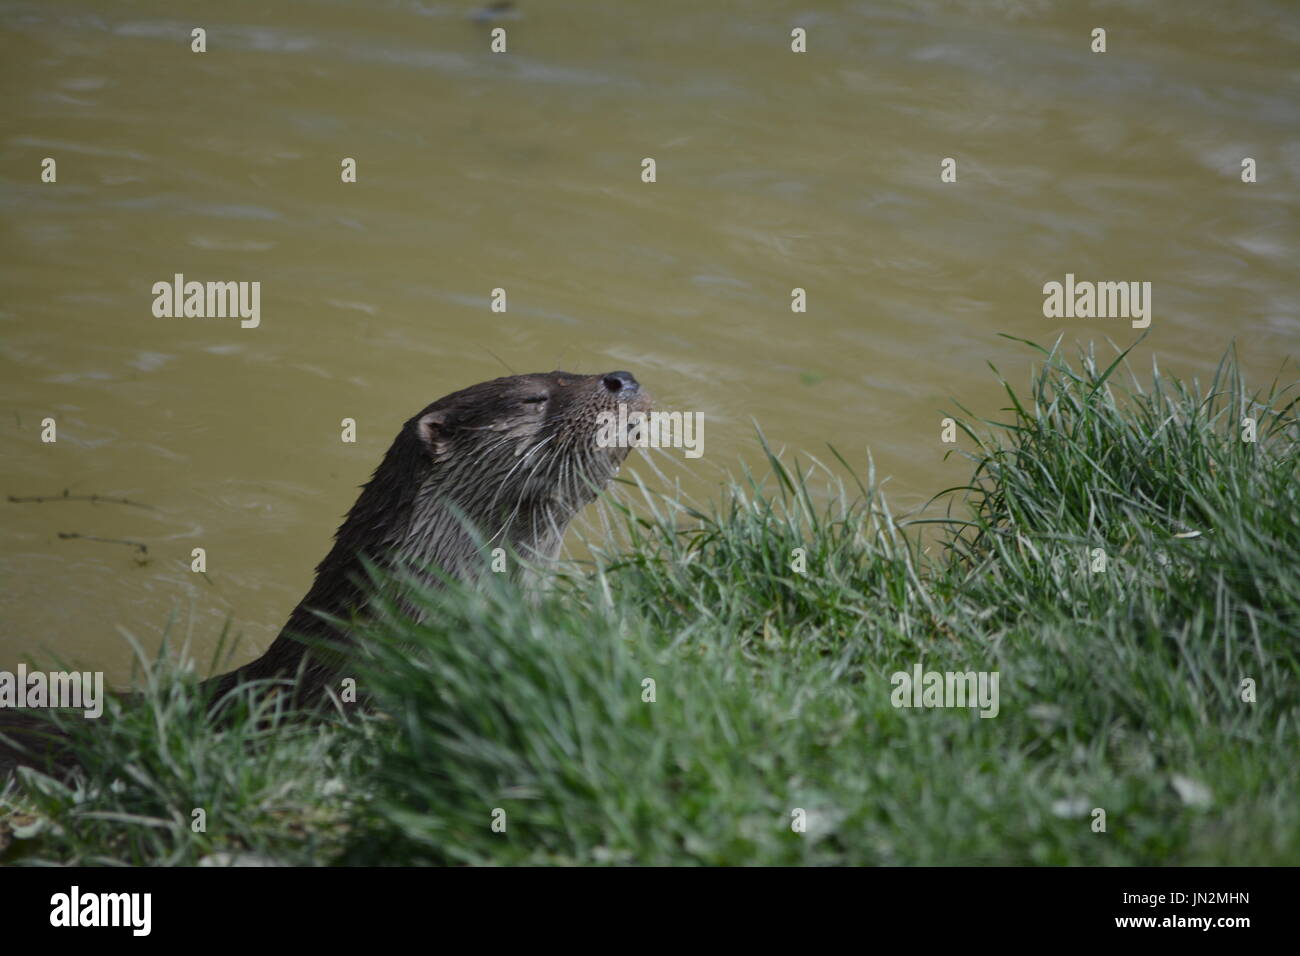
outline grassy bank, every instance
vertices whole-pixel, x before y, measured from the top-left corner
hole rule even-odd
[[[529,602],[503,584],[473,593],[427,594],[434,617],[421,627],[391,616],[372,627],[374,654],[357,672],[382,705],[382,718],[349,714],[320,727],[255,718],[251,707],[223,733],[207,729],[191,676],[163,662],[148,667],[150,706],[75,729],[91,773],[72,787],[30,773],[6,798],[3,861],[228,862],[235,854],[294,863],[948,863],[1255,864],[1300,862],[1300,573],[1300,438],[1291,389],[1247,390],[1230,355],[1204,390],[1154,375],[1139,384],[1122,365],[1042,351],[1042,369],[995,423],[965,414],[959,446],[973,459],[970,484],[944,493],[950,517],[933,524],[895,520],[869,480],[859,483],[839,469],[772,457],[760,475],[743,475],[704,508],[625,488],[620,544],[598,554],[596,568],[560,576],[548,595]],[[895,708],[894,672],[997,672],[998,714],[984,719],[972,708]],[[1256,441],[1243,441],[1243,417],[1254,420]],[[205,809],[206,831],[194,832],[194,809]]]

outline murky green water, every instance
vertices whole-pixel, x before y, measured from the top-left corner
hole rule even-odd
[[[504,371],[632,369],[666,407],[704,411],[707,455],[673,469],[692,492],[708,494],[721,467],[757,458],[751,420],[776,444],[823,454],[828,441],[859,467],[871,452],[898,509],[914,507],[967,472],[938,439],[950,395],[989,414],[1002,404],[988,361],[1020,385],[1031,353],[997,334],[1128,343],[1138,334],[1125,319],[1044,319],[1042,284],[1065,279],[1152,282],[1153,319],[1138,362],[1203,376],[1234,337],[1248,371],[1269,378],[1300,343],[1295,261],[1300,153],[1300,8],[1290,2],[1067,2],[651,3],[519,2],[514,15],[486,25],[470,19],[471,4],[122,2],[0,3],[3,406],[4,495],[103,494],[144,502],[150,509],[94,502],[2,503],[0,670],[42,650],[125,677],[124,627],[152,649],[173,612],[207,649],[227,616],[250,642],[245,657],[267,644],[304,591],[338,521],[404,419],[437,396]],[[151,286],[181,272],[189,279],[261,282],[261,326],[220,318],[155,318]],[[190,550],[207,549],[209,578],[189,572]],[[507,54],[489,52],[491,26],[507,30]],[[139,541],[149,549],[68,537],[60,532]],[[358,443],[339,441],[342,418],[357,419]],[[44,417],[58,420],[58,443],[39,441]],[[192,27],[207,29],[207,53],[190,52]],[[790,52],[792,28],[806,28],[808,53]],[[1107,53],[1090,52],[1092,28],[1107,29]],[[508,312],[488,310],[494,287],[507,289]],[[340,182],[342,158],[356,158],[358,182]],[[42,158],[57,160],[57,183],[40,182]],[[807,313],[791,312],[792,288],[807,290]],[[1241,182],[1242,158],[1256,160],[1258,182]],[[657,182],[641,182],[642,158],[656,159]],[[940,181],[943,158],[957,160],[957,182]]]

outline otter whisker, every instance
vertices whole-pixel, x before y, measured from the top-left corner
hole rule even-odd
[[[668,460],[670,457],[666,449],[659,447],[651,447],[647,446],[646,451],[654,454],[645,454],[644,459],[645,463],[652,469],[656,477],[666,485],[672,484],[654,460],[656,456],[661,456]]]
[[[502,480],[488,507],[488,513],[492,514],[502,489],[506,487],[509,480],[516,470],[525,464],[532,455],[543,448],[556,437],[557,433],[549,436],[528,450],[511,469]],[[526,481],[521,489],[521,500],[528,487]],[[519,506],[516,505],[516,512]],[[528,476],[531,478],[532,473]]]
[[[513,520],[518,514],[529,488],[530,483],[541,466],[556,454],[556,450],[552,450],[537,461],[521,485],[518,499],[512,512],[489,544],[509,529]],[[544,442],[530,450],[529,454],[543,446],[546,442]],[[516,469],[512,469],[511,474],[518,468],[517,464]]]

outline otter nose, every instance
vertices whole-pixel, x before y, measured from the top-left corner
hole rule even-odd
[[[602,383],[609,392],[617,393],[635,394],[639,389],[639,384],[633,375],[626,371],[614,371],[603,376]]]

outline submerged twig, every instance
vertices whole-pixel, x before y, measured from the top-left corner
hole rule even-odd
[[[52,501],[78,500],[82,501],[114,503],[143,508],[150,510],[157,510],[154,506],[122,498],[117,498],[95,494],[87,495],[72,495],[66,488],[61,495],[41,496],[21,496],[9,495],[7,500],[13,503],[42,503]]]
[[[79,539],[95,541],[106,543],[114,543],[127,545],[137,549],[139,552],[147,554],[148,550],[147,545],[142,543],[125,539],[108,538],[82,534],[78,533],[58,532],[59,539]]]

